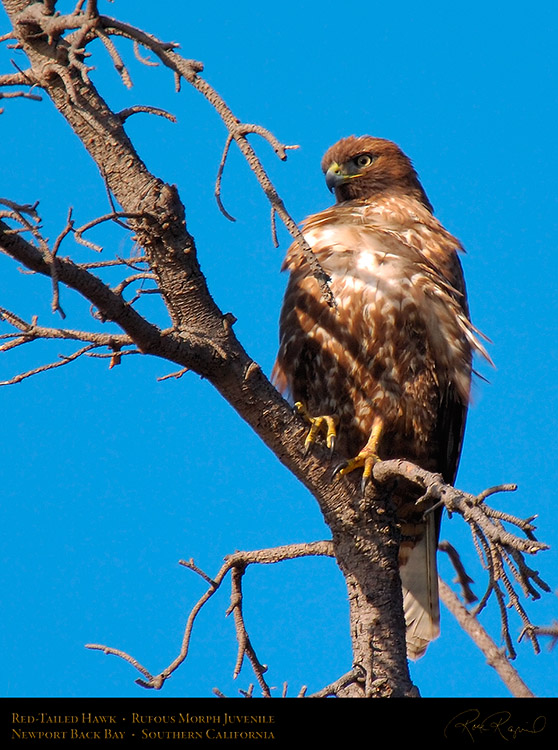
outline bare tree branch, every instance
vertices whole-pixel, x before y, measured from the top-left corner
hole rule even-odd
[[[226,216],[232,218],[225,210],[220,199],[220,184],[222,171],[230,143],[228,139],[235,140],[269,200],[275,213],[280,216],[287,229],[302,249],[314,275],[320,284],[325,299],[334,307],[335,303],[328,285],[329,280],[295,222],[287,211],[259,158],[246,139],[247,134],[254,133],[262,137],[270,143],[278,157],[286,160],[286,151],[297,146],[286,146],[262,126],[240,123],[221,97],[199,74],[203,69],[203,64],[193,60],[187,60],[175,52],[176,44],[163,42],[135,27],[106,16],[98,16],[95,26],[90,28],[90,19],[83,14],[81,27],[76,26],[78,16],[75,12],[67,16],[58,16],[56,21],[41,26],[51,39],[63,30],[80,28],[80,32],[75,32],[66,38],[72,49],[77,43],[81,51],[95,36],[99,37],[108,48],[115,67],[122,77],[126,87],[131,84],[127,71],[116,49],[109,40],[110,35],[123,36],[153,52],[163,64],[174,72],[177,81],[183,78],[201,93],[216,110],[225,124],[229,133],[217,179],[216,196],[220,207]],[[65,80],[68,95],[73,99],[74,86],[65,78],[66,72],[57,68],[54,71]],[[26,22],[38,22],[38,13],[34,11],[24,15]]]
[[[487,658],[487,663],[495,669],[514,697],[534,697],[533,693],[525,684],[517,672],[510,663],[503,650],[498,648],[475,617],[461,604],[456,596],[443,580],[439,579],[440,598],[456,618],[467,634],[471,637]]]
[[[497,492],[516,490],[516,485],[504,485],[486,490],[476,497],[445,484],[440,476],[426,471],[406,461],[385,461],[374,466],[374,476],[377,481],[385,482],[398,477],[411,481],[424,490],[424,495],[417,503],[427,501],[430,505],[425,512],[430,512],[442,503],[450,514],[459,513],[468,524],[483,565],[489,571],[489,584],[485,594],[475,609],[476,615],[485,607],[491,593],[495,594],[501,614],[502,632],[511,658],[515,658],[515,652],[509,632],[508,607],[512,607],[520,617],[525,631],[529,636],[536,654],[539,649],[533,625],[520,601],[514,586],[513,579],[526,595],[534,600],[541,596],[534,586],[538,586],[542,591],[549,592],[550,588],[540,577],[537,572],[528,567],[523,556],[548,549],[548,545],[537,541],[534,534],[533,518],[522,519],[486,506],[485,499]],[[504,523],[514,526],[525,534],[525,539],[505,529]],[[460,583],[470,582],[465,573]]]
[[[164,117],[172,122],[176,122],[176,118],[175,116],[160,108],[142,105],[134,105],[134,106],[121,110],[117,115],[121,120],[123,122],[134,114],[141,113],[146,113]]]
[[[121,650],[98,644],[86,644],[87,648],[118,656],[133,665],[146,679],[138,679],[137,683],[144,687],[160,689],[166,680],[185,660],[189,651],[194,623],[200,611],[218,590],[229,572],[232,576],[231,593],[231,604],[226,614],[234,613],[239,651],[233,677],[238,677],[244,655],[248,656],[265,698],[271,696],[270,690],[263,677],[266,669],[258,660],[249,638],[242,615],[241,608],[242,596],[240,580],[247,566],[254,564],[273,564],[281,561],[316,555],[334,556],[333,548],[331,542],[316,542],[311,544],[295,544],[282,547],[246,552],[237,552],[227,557],[225,563],[213,579],[195,565],[193,561],[180,561],[181,564],[196,573],[208,583],[209,588],[192,609],[187,621],[180,652],[173,662],[158,675],[152,675],[132,657]]]

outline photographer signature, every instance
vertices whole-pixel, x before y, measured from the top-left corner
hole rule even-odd
[[[471,708],[459,713],[449,721],[444,730],[444,737],[448,738],[453,735],[458,734],[467,736],[475,743],[475,738],[490,733],[498,735],[506,741],[513,740],[524,734],[538,734],[544,731],[546,724],[546,716],[538,715],[534,720],[516,725],[512,720],[512,714],[508,711],[499,711],[483,717],[478,709]]]

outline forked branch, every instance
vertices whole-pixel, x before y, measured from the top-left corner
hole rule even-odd
[[[511,606],[521,618],[524,633],[529,637],[536,653],[540,650],[535,626],[531,622],[520,600],[516,587],[520,588],[526,597],[533,599],[541,598],[537,588],[548,593],[551,589],[541,578],[538,573],[527,565],[524,557],[548,549],[548,545],[536,540],[535,535],[534,517],[523,519],[492,508],[486,504],[486,499],[496,493],[514,491],[516,485],[503,485],[487,489],[477,496],[464,492],[444,483],[440,475],[428,472],[407,461],[385,461],[374,466],[374,478],[381,483],[401,477],[411,481],[424,491],[417,504],[429,503],[428,513],[443,504],[450,515],[457,512],[468,524],[477,550],[484,568],[488,571],[489,579],[486,592],[474,610],[475,615],[481,613],[493,592],[500,608],[503,638],[510,658],[515,658],[516,654],[510,634],[508,618],[508,611]],[[472,601],[468,576],[457,568],[462,586],[466,586],[466,600]],[[522,536],[506,528],[505,524],[520,531]]]
[[[333,545],[327,541],[306,544],[296,544],[275,548],[246,552],[237,552],[225,558],[225,562],[215,577],[211,578],[191,560],[187,561],[181,560],[180,563],[200,576],[208,585],[208,589],[195,605],[188,616],[180,652],[170,665],[157,675],[153,675],[134,658],[122,650],[99,644],[86,644],[87,648],[118,656],[134,666],[144,677],[136,680],[137,684],[147,688],[160,689],[171,674],[184,662],[188,655],[195,621],[201,610],[220,588],[229,572],[231,573],[231,603],[226,614],[234,613],[234,617],[238,644],[238,653],[234,671],[234,678],[239,675],[245,655],[250,662],[264,696],[271,697],[271,691],[265,680],[264,675],[267,669],[259,660],[250,640],[242,612],[242,590],[241,581],[247,566],[255,564],[270,564],[310,556],[334,556]]]

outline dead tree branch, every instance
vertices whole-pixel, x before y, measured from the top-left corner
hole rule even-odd
[[[199,75],[203,70],[203,64],[197,61],[185,59],[176,52],[177,44],[163,42],[152,35],[116,19],[100,15],[94,28],[81,29],[77,37],[70,35],[66,38],[71,47],[79,42],[80,50],[97,35],[108,45],[110,36],[121,36],[131,40],[135,44],[153,52],[166,67],[173,71],[179,90],[181,78],[185,80],[203,95],[215,109],[223,121],[229,133],[217,177],[216,188],[216,197],[220,208],[227,217],[232,218],[224,208],[220,196],[221,176],[231,142],[235,141],[271,204],[274,214],[278,215],[293,238],[299,243],[312,270],[321,287],[325,299],[334,307],[335,303],[328,285],[329,277],[324,272],[297,225],[285,207],[257,154],[247,140],[246,136],[251,133],[259,135],[270,144],[279,158],[283,160],[287,159],[287,150],[298,147],[283,144],[271,133],[261,126],[248,124],[240,122],[227,105],[221,96]],[[114,46],[110,43],[111,56],[116,69],[123,77],[125,85],[129,86],[131,82],[124,65]],[[75,28],[73,13],[68,17],[68,29]],[[56,25],[57,29],[63,27],[64,22],[60,19]]]
[[[385,482],[391,479],[404,478],[414,483],[425,492],[417,503],[427,503],[427,514],[443,503],[449,514],[458,513],[468,524],[483,566],[490,573],[487,591],[474,611],[475,616],[485,607],[490,596],[493,592],[500,608],[503,635],[510,658],[515,658],[516,654],[509,631],[508,608],[512,607],[521,618],[524,631],[529,637],[536,653],[540,650],[534,627],[521,603],[515,586],[519,586],[525,596],[534,600],[541,597],[535,586],[548,593],[551,589],[540,577],[538,572],[529,568],[525,561],[524,554],[533,555],[549,547],[545,544],[537,541],[534,534],[533,517],[522,519],[507,513],[493,509],[485,503],[486,498],[499,492],[516,490],[516,485],[503,485],[489,489],[475,496],[445,484],[440,476],[426,471],[406,461],[385,461],[374,466],[374,477],[377,481]],[[504,524],[514,527],[524,534],[525,538],[507,530]],[[471,581],[463,570],[459,578],[463,586]],[[466,596],[470,597],[468,588]]]
[[[258,681],[264,697],[271,697],[270,689],[264,678],[266,667],[261,664],[250,641],[242,613],[242,594],[241,579],[247,567],[254,564],[270,564],[310,556],[335,556],[331,542],[324,541],[307,544],[296,544],[280,547],[249,552],[237,552],[226,557],[225,562],[215,577],[211,578],[192,561],[179,561],[184,566],[196,573],[208,584],[208,589],[192,609],[187,620],[180,652],[173,662],[158,675],[153,675],[131,656],[122,650],[99,644],[86,644],[87,648],[118,656],[134,666],[146,679],[135,680],[140,685],[147,688],[160,689],[166,680],[186,659],[189,651],[195,620],[201,610],[220,588],[228,573],[231,572],[231,603],[226,614],[234,613],[238,647],[238,655],[234,670],[234,679],[240,672],[244,656],[248,658]]]
[[[481,625],[478,619],[467,610],[445,582],[439,578],[440,598],[457,620],[466,633],[470,636],[486,657],[488,664],[495,669],[502,680],[514,697],[534,697],[533,693],[525,684],[506,656],[505,652],[497,646]]]

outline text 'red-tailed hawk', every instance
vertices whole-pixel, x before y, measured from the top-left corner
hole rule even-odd
[[[378,459],[405,458],[428,470],[441,473],[447,483],[454,483],[460,453],[470,389],[473,351],[487,355],[469,319],[464,282],[458,254],[461,244],[434,218],[431,205],[407,156],[391,141],[367,136],[345,138],[327,150],[322,163],[327,185],[336,194],[337,204],[305,220],[302,233],[329,278],[336,308],[330,306],[296,242],[289,249],[283,267],[291,272],[280,318],[280,348],[272,376],[278,388],[293,399],[312,424],[307,447],[323,429],[328,443],[346,458],[341,475],[362,467],[364,483]],[[401,527],[400,566],[407,631],[407,651],[410,658],[418,658],[439,632],[439,614],[436,557],[441,512],[426,514],[415,506],[416,496],[399,491],[395,496]]]

